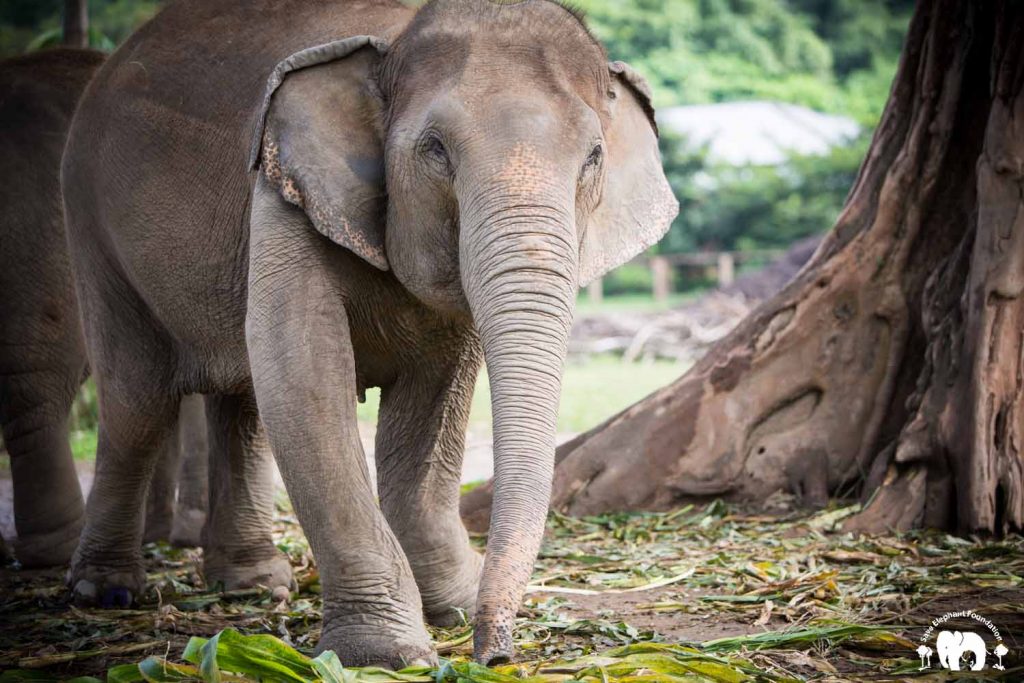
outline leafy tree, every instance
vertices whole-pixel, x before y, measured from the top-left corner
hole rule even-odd
[[[778,100],[855,117],[870,133],[886,98],[913,3],[909,0],[575,0],[612,57],[630,62],[648,77],[655,91],[656,106],[752,99]],[[661,145],[667,174],[682,204],[681,214],[658,249],[665,252],[712,248],[735,249],[777,247],[833,224],[867,143],[866,139],[822,158],[796,157],[782,167],[724,167],[709,163],[704,150],[694,149],[668,134]],[[5,0],[0,3],[0,54],[10,54],[59,42],[62,0]],[[162,0],[90,0],[91,44],[109,50],[159,10]]]
[[[3,0],[0,4],[0,56],[18,54],[28,50],[51,46],[60,42],[61,18],[64,0]],[[153,16],[162,4],[159,0],[89,0],[90,42],[93,47],[110,50],[126,38],[139,26]]]

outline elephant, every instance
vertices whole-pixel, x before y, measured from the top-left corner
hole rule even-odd
[[[204,572],[214,581],[232,563],[235,581],[289,579],[278,571],[260,483],[269,465],[257,443],[267,440],[320,571],[324,618],[319,648],[334,650],[345,664],[396,666],[436,659],[424,622],[453,625],[463,613],[475,619],[474,658],[487,665],[513,657],[512,625],[542,540],[550,495],[562,371],[578,288],[657,242],[679,210],[662,170],[649,85],[627,64],[610,61],[579,15],[551,0],[434,0],[415,10],[393,0],[321,3],[298,0],[175,0],[112,55],[87,89],[75,118],[63,164],[69,232],[89,351],[101,394],[99,473],[68,582],[84,602],[113,590],[142,590],[137,530],[125,524],[143,502],[135,483],[171,427],[176,397],[195,391],[215,402],[209,440],[230,451],[233,477],[211,506]],[[482,361],[488,366],[493,412],[495,501],[485,556],[472,549],[458,513],[460,469],[473,384]],[[379,502],[374,496],[358,436],[355,405],[368,387],[382,388],[376,444]]]
[[[973,662],[969,670],[980,671],[985,667],[987,653],[985,642],[978,634],[971,632],[949,631],[943,630],[937,635],[936,648],[941,666],[953,671],[959,671],[962,657],[967,653],[973,653]]]
[[[89,372],[70,268],[59,183],[61,157],[76,103],[105,56],[100,52],[81,49],[54,49],[0,61],[0,203],[5,208],[0,222],[0,364],[0,426],[11,461],[17,538],[14,543],[14,556],[26,567],[64,565],[70,560],[84,522],[84,503],[68,443],[67,422],[73,398]],[[203,401],[198,396],[183,403],[182,434],[188,448],[181,464],[181,500],[174,518],[175,491],[178,483],[179,452],[174,447],[159,459],[164,473],[153,482],[146,526],[147,539],[169,538],[180,544],[197,545],[205,514],[205,423],[189,417]]]

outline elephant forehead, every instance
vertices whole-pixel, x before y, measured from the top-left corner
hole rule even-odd
[[[504,160],[496,176],[506,191],[517,194],[530,195],[536,194],[547,188],[555,171],[554,165],[539,153],[536,145],[529,142],[519,141],[514,144],[510,152]]]

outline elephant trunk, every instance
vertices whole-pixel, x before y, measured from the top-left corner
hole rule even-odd
[[[460,237],[460,263],[463,286],[482,344],[489,375],[492,401],[495,475],[494,498],[485,562],[478,595],[474,649],[476,661],[487,664],[511,658],[513,623],[536,558],[544,532],[552,485],[557,414],[566,348],[574,310],[578,259],[573,203],[550,192],[545,197],[516,195],[499,191],[486,194],[487,199],[462,203],[463,230]],[[494,207],[495,196],[503,206]]]

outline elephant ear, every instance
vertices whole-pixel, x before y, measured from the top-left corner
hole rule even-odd
[[[358,36],[302,50],[279,63],[269,78],[254,137],[250,157],[250,167],[259,167],[269,183],[289,202],[303,209],[316,230],[383,271],[389,268],[384,246],[385,195],[381,125],[382,100],[376,90],[374,77],[387,44],[371,36]]]
[[[632,258],[659,240],[665,233],[678,212],[678,203],[663,173],[658,145],[658,133],[651,101],[651,91],[645,79],[623,62],[613,62],[608,65],[612,78],[610,97],[613,97],[610,122],[605,131],[605,182],[601,199],[590,216],[582,236],[580,258],[580,284],[584,285]]]

